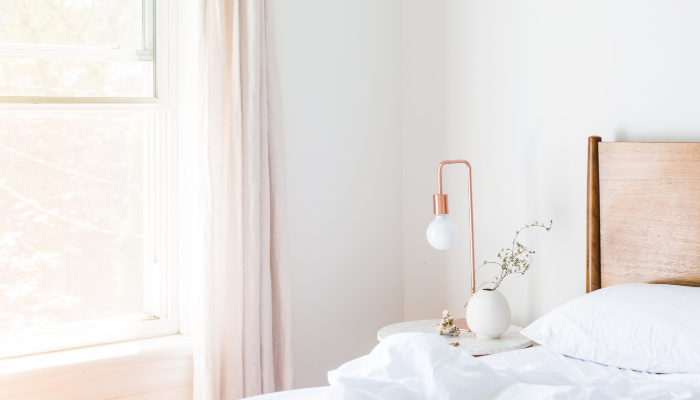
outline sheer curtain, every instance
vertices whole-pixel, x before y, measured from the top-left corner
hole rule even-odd
[[[203,263],[199,274],[201,290],[195,318],[195,399],[234,399],[291,388],[291,365],[289,287],[287,268],[283,126],[278,74],[276,63],[272,0],[200,0],[199,85],[201,162],[204,186],[201,196],[204,226],[203,239]]]

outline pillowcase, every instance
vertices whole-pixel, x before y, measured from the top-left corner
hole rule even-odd
[[[521,331],[524,336],[561,354],[606,365],[639,371],[659,373],[700,373],[700,288],[658,284],[630,283],[607,287],[579,297],[568,302],[542,317]]]

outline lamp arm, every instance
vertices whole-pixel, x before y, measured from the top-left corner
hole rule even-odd
[[[466,164],[468,171],[468,180],[469,202],[469,212],[470,234],[470,245],[471,267],[471,294],[475,294],[475,265],[474,242],[473,212],[472,178],[472,169],[470,164],[467,160],[460,159],[456,160],[447,160],[440,163],[438,167],[438,195],[443,194],[442,189],[442,169],[445,164]]]

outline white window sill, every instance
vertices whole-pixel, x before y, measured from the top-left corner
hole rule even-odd
[[[193,384],[192,337],[185,335],[173,335],[162,337],[125,342],[43,354],[0,360],[0,399],[94,399],[106,399],[172,387]]]

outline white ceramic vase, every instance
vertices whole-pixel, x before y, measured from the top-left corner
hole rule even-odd
[[[468,302],[466,314],[467,323],[472,332],[480,339],[497,339],[510,328],[511,314],[507,300],[499,291],[492,289],[479,289]]]

